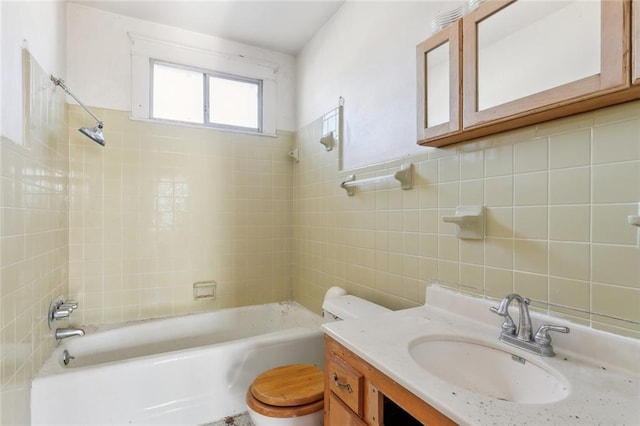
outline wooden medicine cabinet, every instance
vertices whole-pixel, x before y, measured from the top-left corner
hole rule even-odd
[[[630,85],[640,83],[638,67],[638,43],[634,43],[634,61],[632,70],[630,53],[631,41],[632,8],[630,0],[543,2],[532,0],[497,0],[487,1],[455,23],[418,45],[418,143],[429,146],[441,146],[640,98],[640,87]],[[442,108],[443,101],[433,101],[442,97],[430,93],[429,48],[440,45],[445,38],[451,46],[461,45],[463,55],[449,48],[449,80],[443,79],[441,85],[459,85],[450,89],[449,107],[459,109],[449,113],[448,129],[444,130],[438,122],[432,126],[429,120],[435,108]],[[633,35],[638,39],[638,9],[634,8]],[[457,128],[455,117],[462,117]],[[640,0],[634,0],[635,7]]]

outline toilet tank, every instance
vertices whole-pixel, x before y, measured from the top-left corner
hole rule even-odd
[[[353,319],[379,315],[386,312],[390,312],[389,309],[358,297],[344,293],[339,295],[329,295],[333,288],[327,292],[322,306],[323,310],[323,316],[326,321]]]

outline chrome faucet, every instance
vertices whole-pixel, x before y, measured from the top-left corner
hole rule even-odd
[[[76,336],[84,336],[85,333],[83,329],[77,328],[57,328],[55,331],[55,337],[58,342],[66,338]]]
[[[541,325],[534,336],[532,332],[532,324],[528,307],[530,303],[530,299],[521,297],[520,295],[513,293],[505,296],[498,307],[491,307],[489,310],[505,318],[501,327],[500,341],[543,356],[555,356],[548,331],[552,331],[564,333],[569,333],[570,329],[568,327],[549,325]],[[516,326],[508,311],[510,305],[514,300],[518,302],[519,310],[518,326]]]

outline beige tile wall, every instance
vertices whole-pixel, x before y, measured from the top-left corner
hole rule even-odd
[[[327,153],[320,144],[321,120],[304,127],[297,136],[301,160],[294,166],[295,242],[294,298],[318,312],[325,290],[335,284],[392,308],[402,308],[423,303],[425,285],[436,280],[470,293],[497,298],[514,291],[532,298],[539,309],[605,330],[640,338],[640,248],[636,246],[637,231],[626,223],[627,215],[637,214],[640,197],[640,102],[634,102],[441,149],[425,149],[425,153],[405,160],[415,162],[415,189],[404,191],[389,183],[360,187],[351,198],[338,185],[346,175],[354,172],[359,179],[394,172],[401,160],[344,173],[337,172],[338,149]],[[460,240],[454,236],[455,225],[442,222],[440,217],[453,214],[456,206],[476,204],[487,206],[487,236],[484,241]]]
[[[96,124],[78,106],[69,106],[70,157],[70,294],[79,300],[80,307],[73,321],[84,324],[101,324],[291,299],[292,227],[292,160],[287,155],[293,142],[293,134],[284,132],[277,138],[220,132],[206,129],[128,120],[127,112],[95,109],[96,115],[105,121],[106,148],[94,143],[75,130],[80,126]],[[217,280],[217,299],[212,301],[193,301],[193,282]]]
[[[53,349],[55,342],[47,323],[48,303],[60,294],[66,295],[68,284],[68,152],[65,98],[60,90],[55,90],[48,80],[48,76],[25,50],[23,60],[25,104],[24,118],[25,132],[23,141],[13,141],[2,137],[0,149],[0,393],[0,425],[29,424],[29,396],[31,380]]]

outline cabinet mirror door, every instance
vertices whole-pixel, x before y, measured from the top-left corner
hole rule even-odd
[[[418,140],[430,139],[460,131],[461,113],[460,97],[461,93],[461,48],[460,44],[462,27],[461,22],[457,21],[417,46],[418,126]]]
[[[628,18],[628,2],[581,0],[559,1],[507,0],[487,2],[464,18],[463,30],[464,90],[464,127],[468,128],[490,121],[514,117],[558,106],[565,102],[593,96],[620,89],[628,85],[628,36],[624,35]]]

